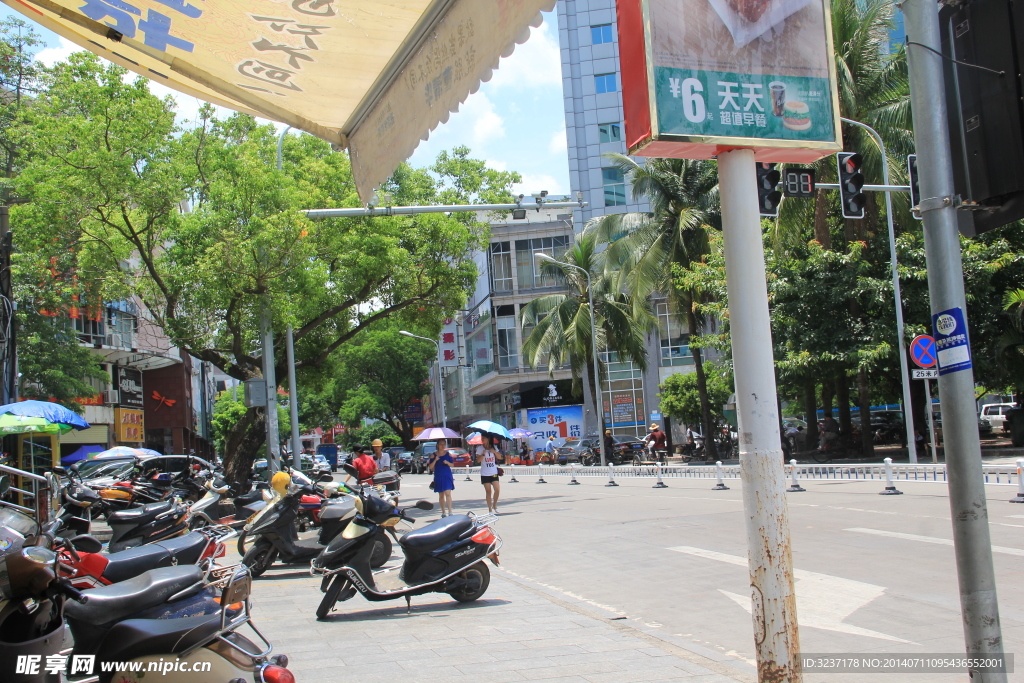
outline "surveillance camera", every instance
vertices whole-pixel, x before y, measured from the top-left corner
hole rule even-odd
[[[379,203],[379,198],[376,194],[370,198],[368,202],[368,206],[372,208],[377,206]]]
[[[542,198],[547,196],[548,195],[548,191],[544,190],[542,191],[541,191],[540,195]]]
[[[520,201],[524,199],[525,195],[523,194],[519,194],[518,198]]]

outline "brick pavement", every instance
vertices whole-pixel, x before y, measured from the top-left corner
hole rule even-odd
[[[457,683],[461,681],[484,683],[531,681],[593,683],[639,683],[649,681],[684,681],[688,683],[751,683],[757,679],[751,666],[723,654],[659,636],[613,613],[494,568],[490,586],[484,597],[475,603],[461,604],[440,593],[413,597],[412,614],[407,614],[404,600],[372,604],[357,596],[340,604],[326,621],[316,621],[315,610],[320,600],[319,582],[302,567],[277,567],[253,583],[254,621],[273,643],[275,652],[289,654],[291,667],[300,683],[315,683],[319,681]]]

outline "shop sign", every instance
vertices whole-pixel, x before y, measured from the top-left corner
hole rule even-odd
[[[118,366],[113,367],[113,378],[115,387],[119,390],[119,405],[134,408],[144,408],[144,397],[142,372],[135,369]]]
[[[115,409],[116,434],[116,440],[120,442],[142,442],[145,440],[144,417],[144,412],[140,410],[121,408]]]

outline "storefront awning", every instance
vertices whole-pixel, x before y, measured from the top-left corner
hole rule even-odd
[[[1,0],[8,6],[89,51],[178,91],[225,107],[285,123],[350,150],[357,188],[364,201],[413,152],[420,139],[449,116],[513,49],[529,37],[529,26],[540,26],[540,11],[553,9],[555,0],[240,0],[225,3],[208,0]]]

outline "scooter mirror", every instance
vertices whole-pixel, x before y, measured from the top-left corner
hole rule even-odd
[[[60,476],[67,476],[67,471],[64,467],[60,466],[56,466],[52,468],[52,472]]]
[[[8,475],[0,475],[0,496],[5,495],[9,491],[10,485],[10,481]]]
[[[333,475],[328,472],[323,472],[318,476],[317,480],[321,482],[329,482],[333,481]]]
[[[414,506],[418,509],[425,510],[431,510],[435,507],[431,502],[423,500],[419,500]]]
[[[347,463],[342,466],[345,473],[351,476],[358,478],[358,470],[352,465]]]

